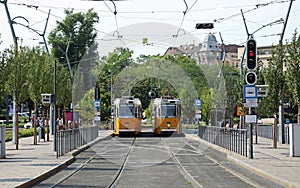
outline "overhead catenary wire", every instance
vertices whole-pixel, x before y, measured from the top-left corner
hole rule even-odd
[[[256,4],[254,8],[244,11],[244,13],[248,13],[263,7],[268,6],[272,4],[279,3],[286,3],[291,1],[289,0],[283,0],[279,1],[275,0],[277,1],[271,1],[268,3],[260,4]],[[232,15],[231,15],[227,17],[216,19],[214,19],[214,22],[219,23],[225,21],[226,21],[235,17],[237,17],[241,15],[241,13],[237,13]]]
[[[114,32],[115,37],[122,37],[122,40],[125,41],[125,36],[121,36],[121,33],[118,33],[119,27],[119,23],[123,23],[121,22],[124,21],[119,18],[125,18],[127,19],[131,16],[124,16],[124,14],[135,14],[150,13],[155,14],[162,13],[160,14],[167,13],[174,13],[183,12],[179,10],[153,10],[145,11],[141,10],[133,11],[122,11],[118,10],[118,17],[114,14],[116,26],[118,32]],[[210,8],[198,8],[198,10],[196,5],[197,1],[194,1],[191,6],[189,6],[187,11],[185,12],[189,12],[212,11],[221,8],[227,9],[232,8],[245,7],[254,6],[249,4],[251,4],[252,3],[247,3],[243,5],[235,6],[236,5],[230,6],[226,6]],[[66,7],[58,6],[52,6],[46,5],[50,3],[45,3],[34,1],[29,0],[25,2],[28,2],[29,6],[22,2],[17,0],[16,2],[20,2],[18,6],[30,7],[30,5],[36,6],[39,8],[36,10],[42,13],[46,13],[46,11],[41,10],[46,7],[51,7],[54,9],[60,10],[65,8]],[[179,41],[179,37],[184,35],[188,35],[187,31],[183,29],[183,27],[187,21],[196,21],[192,19],[188,20],[186,15],[183,20],[182,18],[180,24],[182,29],[178,29],[177,32],[176,38],[173,38],[171,34],[170,36],[171,40]],[[279,3],[284,3],[289,1],[271,1],[263,4],[259,4],[256,2],[258,8],[266,7],[268,5]],[[103,10],[105,7],[102,6],[101,11],[102,14],[114,12],[114,11],[111,5],[107,12],[107,10]],[[53,16],[60,19],[64,18],[57,16],[61,14],[50,14]],[[134,18],[142,19],[147,19],[146,17],[136,15],[138,16]],[[74,10],[87,10],[87,7],[86,9],[82,8],[74,8]],[[229,35],[223,32],[225,31],[221,31],[224,36]],[[162,19],[169,20],[171,19],[170,18],[164,18]],[[130,39],[127,35],[126,39]],[[155,19],[154,17],[152,18],[147,18],[150,19]],[[21,5],[21,4],[25,4],[26,5]],[[180,20],[179,17],[177,20]],[[176,21],[176,19],[172,20]],[[226,18],[225,20],[222,21],[226,21]]]
[[[111,12],[114,14],[115,23],[116,27],[116,32],[113,33],[117,33],[117,37],[124,46],[126,49],[126,43],[122,40],[122,36],[120,35],[118,23],[117,17],[117,13],[116,6],[113,0],[109,0],[113,3],[114,7],[114,11],[107,5],[105,1],[103,1],[103,2],[110,11]]]
[[[173,47],[175,47],[176,42],[179,32],[182,31],[185,33],[185,32],[182,28],[183,23],[186,15],[197,2],[199,0],[195,0],[195,1],[190,8],[188,6],[186,2],[186,0],[183,0],[186,7],[185,11],[183,11],[183,16],[179,27],[176,34],[174,35],[173,36],[174,40],[173,43]]]

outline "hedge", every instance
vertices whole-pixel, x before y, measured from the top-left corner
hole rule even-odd
[[[32,128],[28,129],[25,129],[19,130],[19,138],[24,137],[29,137],[34,135],[34,129]],[[9,141],[13,140],[12,139],[12,131],[6,131],[6,136],[5,138],[6,142]]]

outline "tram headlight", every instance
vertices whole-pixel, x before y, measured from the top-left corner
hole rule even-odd
[[[171,124],[171,122],[167,122],[167,127],[170,128]]]

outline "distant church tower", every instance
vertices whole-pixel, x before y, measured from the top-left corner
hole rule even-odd
[[[220,62],[221,50],[219,47],[218,43],[215,36],[211,33],[209,33],[205,38],[202,44],[202,46],[199,53],[201,61],[200,59],[200,63],[202,64],[206,64],[210,66],[213,65],[214,65]]]

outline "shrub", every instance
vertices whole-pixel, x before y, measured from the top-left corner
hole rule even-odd
[[[31,129],[25,129],[19,130],[19,138],[26,137],[28,137],[33,136],[34,132],[33,128],[29,128]],[[12,139],[12,131],[6,131],[6,136],[5,138],[6,142],[9,141],[13,140]]]

